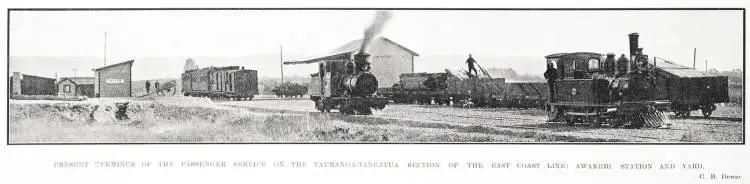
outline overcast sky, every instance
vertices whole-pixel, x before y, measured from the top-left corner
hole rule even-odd
[[[11,71],[49,74],[57,71],[70,72],[69,66],[76,66],[80,72],[101,67],[104,53],[104,32],[108,32],[108,59],[110,64],[136,58],[134,68],[135,78],[165,77],[163,73],[149,69],[171,67],[167,76],[177,77],[186,57],[252,58],[256,55],[263,55],[267,59],[227,61],[221,64],[235,64],[258,69],[263,76],[278,76],[278,62],[279,46],[283,44],[286,60],[326,53],[352,40],[362,38],[364,29],[374,17],[374,11],[352,10],[247,10],[243,11],[79,11],[11,12],[10,39]],[[543,68],[544,56],[552,53],[584,51],[619,54],[628,52],[627,34],[637,31],[641,35],[640,44],[646,54],[672,60],[685,65],[692,65],[694,48],[698,48],[698,68],[704,68],[704,59],[708,59],[710,67],[725,70],[743,68],[742,11],[737,11],[459,11],[435,10],[427,11],[395,10],[391,19],[384,28],[382,35],[420,54],[416,59],[416,71],[432,71],[463,66],[463,58],[470,53],[480,58],[528,58],[539,59],[539,63],[520,63],[527,66],[506,66],[519,64],[498,60],[480,60],[485,67]],[[15,58],[36,56],[53,57],[83,57],[78,61],[59,60],[18,62]],[[443,56],[457,58],[451,63],[426,60]],[[171,58],[146,62],[138,62],[139,58]],[[216,64],[198,60],[200,66]],[[521,73],[534,73],[539,71],[521,69]],[[52,67],[39,68],[39,64]]]

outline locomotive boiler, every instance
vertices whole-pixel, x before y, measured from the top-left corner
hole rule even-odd
[[[343,114],[350,115],[356,114],[363,115],[368,115],[372,114],[371,109],[384,109],[388,101],[386,98],[373,95],[378,88],[377,78],[370,72],[370,64],[367,60],[369,55],[363,52],[360,52],[353,56],[354,59],[327,60],[319,62],[319,72],[312,75],[309,90],[311,100],[315,102],[315,108],[322,112],[330,112],[331,109],[336,109]]]

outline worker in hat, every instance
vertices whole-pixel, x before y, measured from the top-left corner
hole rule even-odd
[[[471,55],[470,53],[468,60],[467,58],[466,62],[468,66],[469,73],[470,75],[473,70],[474,72],[474,76],[478,76],[478,73],[474,65],[475,65],[476,61],[474,59]]]

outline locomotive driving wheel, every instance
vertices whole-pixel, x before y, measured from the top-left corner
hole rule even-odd
[[[601,125],[601,119],[598,114],[597,115],[593,115],[588,117],[588,118],[590,125],[590,126],[595,127],[600,127]]]
[[[608,122],[611,128],[616,128],[622,126],[624,123],[622,119],[623,118],[616,118],[614,119],[610,119]]]
[[[354,109],[348,106],[346,106],[339,109],[339,110],[342,114],[347,115],[353,115],[355,114]]]
[[[710,117],[710,116],[712,113],[716,108],[717,107],[713,104],[708,104],[710,105],[703,105],[701,109],[701,111],[704,117]]]
[[[354,115],[355,113],[355,109],[352,107],[350,102],[342,102],[341,106],[338,111],[345,115]]]
[[[364,108],[360,108],[356,110],[356,113],[359,115],[372,115],[372,110],[368,107],[362,107]]]
[[[315,101],[315,108],[321,112],[330,112],[330,108],[323,103],[322,100],[319,100]]]

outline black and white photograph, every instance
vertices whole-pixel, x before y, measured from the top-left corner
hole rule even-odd
[[[105,9],[31,9],[8,9],[8,145],[87,144],[228,144],[283,143],[474,144],[481,143],[504,144],[745,144],[744,106],[745,9],[553,9],[305,8]]]

